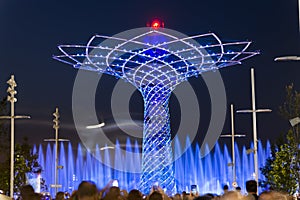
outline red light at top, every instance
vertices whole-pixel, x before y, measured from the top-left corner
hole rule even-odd
[[[156,29],[160,28],[164,28],[164,22],[160,21],[162,20],[154,19],[155,20],[151,21],[150,26],[151,28]],[[149,23],[147,23],[148,28],[149,27]]]
[[[152,23],[151,27],[156,29],[160,27],[160,22],[156,21],[152,22]]]

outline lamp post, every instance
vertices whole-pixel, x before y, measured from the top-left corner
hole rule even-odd
[[[14,194],[14,120],[17,119],[27,119],[31,117],[29,116],[15,116],[14,111],[14,103],[17,102],[17,98],[15,98],[15,96],[17,93],[18,92],[14,89],[17,85],[14,79],[14,75],[11,75],[11,77],[7,82],[9,86],[7,90],[7,91],[9,94],[7,98],[7,99],[11,104],[11,115],[9,116],[0,116],[0,119],[10,119],[11,121],[11,152],[10,150],[11,155],[11,159],[10,168],[11,166],[10,173],[10,197],[13,198]]]
[[[59,188],[63,186],[57,183],[58,175],[58,169],[62,169],[64,167],[59,165],[58,164],[58,143],[59,141],[64,142],[70,141],[67,139],[59,139],[58,135],[59,127],[59,117],[60,117],[58,108],[56,108],[55,112],[53,114],[54,118],[55,117],[53,121],[54,123],[53,127],[55,130],[55,139],[44,139],[44,141],[51,142],[55,142],[55,183],[50,185],[50,187],[55,188],[55,195],[57,192],[57,188]]]
[[[298,0],[298,27],[299,25],[298,29],[299,27],[299,33],[300,31],[300,0]]]
[[[275,61],[296,61],[300,60],[300,56],[280,56],[282,57],[278,57],[273,60]],[[300,34],[300,0],[298,0],[298,30]]]
[[[293,128],[293,132],[295,136],[296,142],[296,149],[297,147],[296,154],[296,164],[299,170],[300,167],[300,163],[299,159],[300,161],[300,155],[299,157],[300,151],[300,142],[298,126],[296,126],[300,123],[300,119],[299,117],[295,117],[295,118],[289,120],[290,123]],[[298,171],[297,175],[298,179],[299,181],[300,179],[300,172]],[[300,189],[299,183],[298,185],[298,189]]]
[[[295,129],[295,127],[296,125],[296,138],[297,142],[299,142],[299,134],[298,125],[297,127],[296,124],[297,126],[300,122],[300,118],[299,117],[295,117],[295,118],[289,120],[290,123],[293,128],[294,131]]]
[[[54,122],[53,128],[55,129],[55,144],[56,148],[55,153],[55,194],[57,193],[57,189],[58,187],[57,183],[58,175],[58,138],[59,122],[59,116],[60,118],[58,109],[57,107],[55,113],[53,113],[53,116],[56,118],[52,121]]]
[[[258,185],[258,164],[257,145],[257,141],[258,143],[257,136],[257,124],[256,113],[261,112],[270,112],[273,110],[269,109],[256,109],[255,90],[255,81],[254,70],[255,69],[251,68],[251,75],[252,101],[252,109],[250,110],[238,110],[237,113],[252,113],[253,131],[253,140],[254,146],[252,150],[252,151],[254,155],[254,159],[255,175],[255,179],[257,183],[257,187]]]
[[[234,125],[234,108],[232,103],[231,105],[231,134],[225,134],[220,136],[223,137],[231,137],[232,145],[232,163],[229,163],[228,166],[232,166],[233,172],[233,180],[232,185],[233,187],[237,187],[236,176],[236,169],[235,154],[235,150],[234,146],[235,142],[235,137],[245,137],[245,135],[237,134],[235,134]]]

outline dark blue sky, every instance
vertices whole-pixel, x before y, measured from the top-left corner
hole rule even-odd
[[[300,63],[294,62],[283,62],[277,63],[272,60],[276,57],[283,55],[300,55],[299,41],[297,0],[286,1],[276,0],[262,0],[243,1],[237,0],[193,1],[189,0],[181,1],[108,1],[90,0],[86,1],[70,0],[29,0],[25,1],[9,0],[0,0],[0,96],[5,97],[7,86],[6,82],[13,73],[18,84],[16,114],[31,114],[32,119],[25,121],[19,121],[16,126],[16,136],[19,140],[24,136],[28,136],[32,143],[39,143],[44,138],[53,137],[52,115],[57,105],[61,111],[61,136],[71,138],[74,142],[78,140],[73,124],[72,115],[72,88],[77,71],[71,67],[53,60],[51,55],[58,54],[57,44],[85,44],[92,35],[97,34],[112,35],[130,29],[144,26],[152,17],[159,17],[165,21],[165,27],[190,35],[212,32],[216,33],[223,41],[231,41],[246,40],[253,41],[250,50],[258,50],[262,53],[246,61],[241,65],[220,69],[225,84],[228,103],[234,103],[236,108],[250,108],[250,68],[254,66],[256,75],[256,85],[257,107],[274,109],[271,114],[262,114],[258,116],[258,136],[265,142],[269,137],[273,142],[280,133],[286,132],[289,123],[278,116],[278,106],[283,103],[285,95],[285,86],[290,83],[294,83],[296,89],[300,90]],[[247,139],[241,139],[247,144],[252,136],[251,119],[250,115],[238,115],[236,119],[236,130],[248,133]],[[201,78],[190,80],[199,98],[205,98],[203,82]],[[104,83],[107,87],[98,92],[108,97],[115,82],[111,77],[104,77]],[[105,120],[110,120],[109,105],[99,105],[99,116]],[[137,118],[142,118],[143,114],[142,101],[141,96],[133,99],[139,106],[131,111],[137,114]],[[224,127],[224,132],[231,131],[228,119]],[[200,125],[200,129],[206,129],[205,119]],[[103,97],[102,102],[110,100]]]

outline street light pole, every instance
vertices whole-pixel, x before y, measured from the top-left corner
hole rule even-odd
[[[62,169],[64,167],[59,165],[58,164],[58,142],[67,142],[70,140],[66,139],[59,139],[58,135],[59,127],[59,117],[60,117],[58,108],[56,108],[55,112],[53,114],[54,118],[55,117],[53,121],[54,123],[53,127],[55,130],[55,139],[44,139],[44,141],[49,142],[55,142],[55,183],[50,185],[50,187],[55,188],[55,194],[57,194],[57,188],[62,187],[62,185],[58,184],[58,169]]]
[[[234,126],[234,108],[232,103],[231,106],[231,134],[223,135],[220,136],[223,137],[231,137],[232,145],[232,163],[227,164],[230,166],[232,166],[233,172],[233,181],[232,185],[233,187],[237,187],[236,176],[236,170],[235,153],[234,145],[235,143],[235,137],[245,137],[245,135],[239,135],[241,134],[236,135],[235,133]]]
[[[252,150],[254,154],[254,159],[255,175],[255,179],[257,183],[257,187],[258,185],[258,164],[257,145],[257,141],[258,143],[257,136],[257,124],[256,113],[259,112],[270,112],[273,110],[269,109],[256,109],[255,92],[255,83],[254,70],[255,69],[251,68],[251,81],[252,105],[252,110],[238,110],[237,113],[252,113],[253,131],[253,140],[254,146]]]
[[[54,122],[53,128],[55,129],[55,141],[56,139],[55,143],[56,147],[55,154],[55,187],[56,185],[55,190],[55,195],[57,192],[57,187],[58,171],[58,137],[59,121],[59,112],[57,107],[55,113],[53,113],[53,116],[56,118],[52,121]]]
[[[295,117],[295,118],[289,120],[290,123],[293,128],[294,133],[295,131],[295,125],[296,127],[296,137],[298,143],[299,141],[299,133],[298,126],[297,126],[300,122],[300,118],[299,117]]]
[[[11,183],[10,188],[10,194],[11,198],[13,198],[14,192],[13,193],[14,189],[14,103],[18,100],[13,96],[17,93],[14,89],[17,85],[14,79],[14,78],[13,74],[7,83],[10,85],[10,86],[7,91],[10,95],[7,100],[10,101],[11,105],[11,166],[10,183]]]
[[[299,170],[300,166],[300,143],[299,132],[298,127],[300,122],[300,118],[298,117],[296,117],[289,120],[289,121],[293,129],[294,137],[295,135],[296,145],[296,165],[298,168]],[[300,179],[300,172],[298,170],[297,176],[299,182]],[[300,186],[298,186],[298,191],[299,193]]]
[[[300,33],[300,0],[298,0],[298,27]]]
[[[14,75],[11,75],[11,77],[7,82],[9,86],[7,90],[7,91],[9,94],[7,98],[7,102],[8,100],[11,104],[11,115],[9,116],[0,116],[0,119],[10,119],[11,121],[11,149],[10,154],[11,152],[10,167],[11,167],[10,172],[10,197],[13,198],[14,196],[14,121],[15,119],[30,118],[30,116],[15,116],[14,111],[14,103],[17,102],[17,98],[15,98],[15,96],[17,93],[18,92],[14,89],[17,85],[14,79]]]

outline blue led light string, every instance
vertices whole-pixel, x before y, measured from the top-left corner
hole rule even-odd
[[[173,159],[173,155],[171,145],[170,123],[169,116],[169,110],[168,106],[169,98],[171,94],[171,90],[162,84],[158,84],[154,85],[153,84],[145,86],[142,93],[144,98],[144,120],[143,143],[142,166],[142,174],[140,186],[140,190],[146,193],[149,193],[151,188],[156,182],[163,188],[170,193],[175,193],[175,185],[172,161]]]
[[[86,46],[78,45],[59,45],[58,47],[62,54],[54,57],[57,60],[71,65],[75,68],[79,68],[100,73],[108,74],[116,77],[121,78],[135,86],[142,94],[144,101],[144,119],[142,165],[142,174],[140,188],[143,193],[149,193],[153,184],[157,182],[169,193],[174,193],[176,188],[173,171],[173,155],[171,145],[171,135],[168,104],[171,93],[177,85],[193,76],[197,76],[204,72],[218,69],[219,68],[239,64],[243,61],[259,53],[257,52],[246,51],[251,42],[239,42],[223,43],[214,33],[210,33],[192,36],[186,36],[178,32],[168,29],[160,29],[156,30],[146,28],[134,30],[124,31],[125,35],[117,35],[112,37],[99,35],[93,36],[88,42]],[[80,54],[74,53],[67,53],[73,49],[84,52]],[[97,43],[98,39],[103,41]]]

